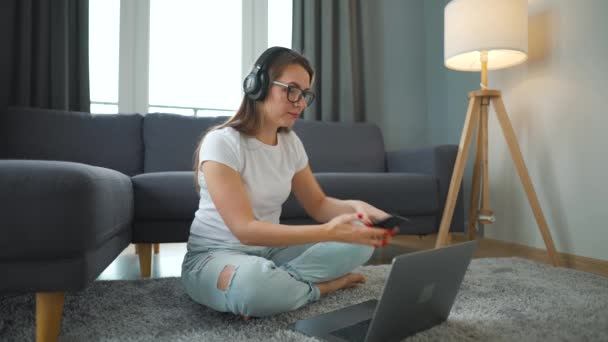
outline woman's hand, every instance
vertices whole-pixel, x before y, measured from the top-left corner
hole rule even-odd
[[[348,205],[358,214],[362,215],[361,221],[362,221],[367,225],[371,225],[375,222],[377,222],[391,215],[363,201],[357,200],[347,200]]]
[[[357,221],[364,222],[362,214],[352,213],[354,214],[344,214],[337,216],[328,222],[324,224],[330,240],[335,241],[362,244],[377,247],[384,247],[396,232],[384,229],[371,227],[365,224],[356,224]]]

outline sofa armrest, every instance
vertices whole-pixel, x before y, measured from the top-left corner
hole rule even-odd
[[[440,206],[440,215],[438,216],[437,229],[439,228],[439,224],[442,216],[456,158],[458,151],[458,145],[436,145],[417,148],[410,148],[387,152],[387,172],[400,172],[430,174],[436,176],[438,181],[438,186]],[[458,195],[451,226],[449,231],[464,231],[464,216],[462,187],[462,183]]]
[[[133,192],[130,178],[118,171],[79,163],[56,161],[28,160],[0,160],[0,259],[40,259],[61,258],[78,256],[94,249],[117,234],[130,230],[133,216]]]

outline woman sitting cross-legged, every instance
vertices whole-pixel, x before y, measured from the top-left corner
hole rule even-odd
[[[293,50],[275,47],[265,51],[256,62],[254,69],[244,81],[244,96],[238,112],[226,122],[209,130],[200,142],[195,155],[195,175],[201,201],[191,227],[187,253],[182,264],[182,281],[189,296],[195,301],[216,310],[246,316],[265,316],[294,310],[331,292],[366,282],[364,275],[350,272],[368,261],[375,247],[385,246],[395,232],[371,227],[372,220],[387,217],[386,213],[362,201],[337,199],[326,196],[312,174],[302,142],[290,128],[315,97],[310,90],[314,72],[305,58]],[[310,225],[284,225],[279,222],[282,205],[292,191],[309,216],[322,224]]]

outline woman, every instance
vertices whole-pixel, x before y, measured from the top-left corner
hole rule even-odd
[[[182,266],[182,281],[188,294],[197,302],[222,312],[230,312],[244,316],[265,316],[296,309],[331,292],[365,282],[364,275],[350,272],[370,259],[375,247],[385,246],[395,232],[371,227],[372,219],[387,217],[386,213],[362,201],[334,199],[325,195],[311,172],[303,145],[291,128],[303,111],[315,98],[309,89],[313,78],[313,69],[304,57],[290,49],[274,47],[264,51],[243,83],[245,94],[238,112],[225,123],[210,130],[201,141],[195,153],[195,176],[200,195],[200,203],[191,227],[187,253]],[[311,225],[283,225],[279,223],[281,206],[292,191],[309,216],[323,224]]]

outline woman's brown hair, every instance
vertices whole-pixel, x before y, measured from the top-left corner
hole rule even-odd
[[[231,127],[236,130],[245,135],[254,136],[258,130],[262,125],[263,116],[260,114],[257,106],[259,102],[251,99],[245,94],[239,108],[236,113],[225,122],[219,125],[211,127],[206,131],[203,134],[194,153],[194,174],[195,186],[198,194],[200,190],[198,180],[198,176],[200,171],[199,158],[200,151],[205,135],[211,131],[227,127]],[[270,81],[277,79],[288,65],[301,65],[308,73],[312,84],[314,72],[309,62],[305,57],[293,50],[284,50],[274,57],[268,68],[268,75]],[[287,127],[282,127],[277,131],[282,132],[290,131]],[[268,82],[269,86],[272,82]]]

